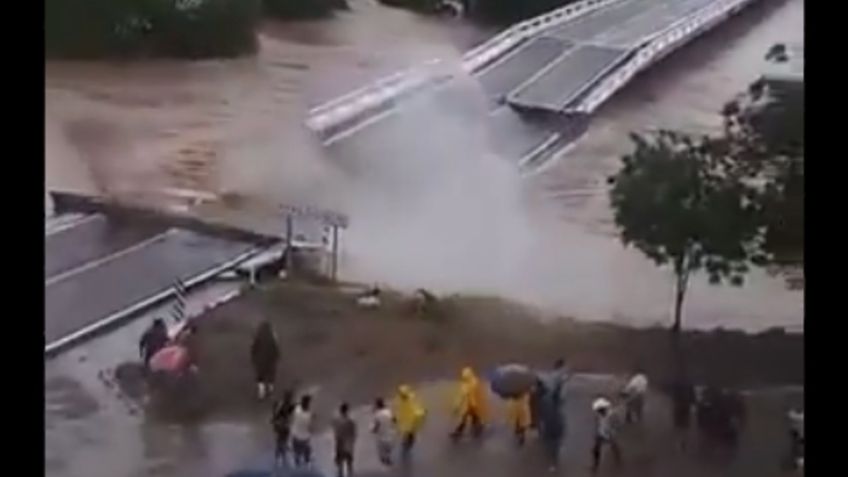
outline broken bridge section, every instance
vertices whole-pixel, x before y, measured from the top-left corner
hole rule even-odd
[[[63,197],[59,193],[57,203],[64,204],[66,211],[84,215],[62,229],[45,233],[45,344],[47,353],[63,348],[98,330],[130,318],[140,311],[172,296],[175,282],[182,282],[189,286],[197,285],[230,269],[276,243],[278,239],[225,230],[217,232],[211,227],[198,229],[184,222],[137,216],[117,207],[113,210],[93,199],[78,197]]]

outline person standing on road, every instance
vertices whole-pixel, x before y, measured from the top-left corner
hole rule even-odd
[[[349,417],[349,406],[346,402],[340,405],[339,414],[334,420],[333,427],[335,442],[335,461],[338,473],[338,477],[351,477],[353,473],[354,450],[357,433],[357,428],[355,422]]]
[[[392,454],[393,450],[395,429],[396,422],[393,414],[386,406],[382,398],[375,399],[374,419],[371,431],[375,435],[379,460],[384,466],[391,466],[393,463]]]
[[[474,437],[480,437],[483,431],[486,406],[486,399],[485,390],[473,370],[469,367],[464,367],[461,372],[461,376],[456,399],[454,405],[454,412],[458,419],[458,425],[450,435],[454,440],[458,440],[462,436],[467,425],[471,425],[471,432]]]
[[[559,455],[566,432],[566,424],[562,401],[562,395],[557,388],[556,390],[546,390],[541,401],[540,413],[539,432],[549,460],[549,469],[552,473],[557,471],[559,466]]]
[[[296,408],[292,416],[291,431],[291,438],[295,467],[301,467],[311,464],[312,456],[311,440],[314,424],[311,409],[311,396],[306,395],[301,398],[300,404]]]
[[[407,385],[401,385],[398,389],[395,405],[395,410],[394,415],[396,419],[398,431],[400,432],[402,456],[406,458],[409,456],[414,445],[417,433],[423,423],[425,415],[425,409],[418,400],[411,388]]]
[[[149,364],[150,360],[154,355],[168,344],[169,340],[167,327],[163,319],[157,317],[142,336],[139,343],[139,353],[143,361],[146,368]]]
[[[680,374],[674,381],[671,388],[672,416],[672,420],[677,446],[682,451],[687,450],[690,431],[691,418],[696,400],[696,396],[694,387],[685,374]]]
[[[279,356],[279,351],[276,338],[270,323],[266,320],[261,323],[257,329],[252,342],[251,349],[251,359],[257,384],[257,391],[259,399],[263,399],[267,396],[273,394],[273,390]]]
[[[508,424],[514,431],[516,441],[519,446],[523,446],[525,442],[526,432],[530,424],[531,419],[530,404],[530,393],[525,393],[518,397],[507,400],[507,418]]]
[[[275,404],[272,419],[272,424],[275,436],[275,464],[288,465],[288,454],[291,424],[292,419],[295,408],[294,395],[292,391],[288,390],[283,393],[283,398]]]
[[[638,370],[637,372],[628,382],[623,389],[622,392],[625,402],[625,422],[630,423],[642,423],[645,397],[648,390],[648,380],[645,374]]]
[[[621,455],[620,448],[617,441],[616,431],[615,414],[609,401],[603,398],[598,398],[593,402],[592,406],[596,419],[596,429],[593,447],[592,448],[592,463],[591,470],[593,474],[597,473],[600,463],[602,457],[603,449],[608,447],[612,451],[614,460],[617,466],[621,464]]]

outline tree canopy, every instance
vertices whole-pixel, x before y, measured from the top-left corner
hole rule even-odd
[[[753,84],[745,94],[724,106],[726,154],[749,183],[761,184],[759,199],[762,207],[761,224],[765,229],[764,251],[769,254],[771,261],[780,264],[803,263],[804,229],[804,83],[771,84],[761,81]]]
[[[487,23],[506,25],[537,16],[567,4],[572,3],[577,0],[467,0],[466,10],[473,17]]]
[[[723,107],[724,128],[721,135],[697,136],[666,130],[644,135],[633,134],[634,151],[622,157],[622,168],[611,179],[610,198],[621,239],[626,245],[636,247],[659,266],[671,266],[676,278],[674,330],[680,330],[682,304],[690,274],[703,269],[714,284],[726,281],[740,286],[751,265],[781,264],[803,262],[804,146],[803,116],[804,99],[802,82],[771,83],[758,80],[743,94]]]
[[[635,150],[622,158],[622,168],[611,180],[610,196],[616,223],[620,229],[622,241],[627,245],[636,247],[659,266],[671,266],[676,278],[676,291],[674,330],[680,328],[682,302],[691,273],[701,270],[706,271],[712,283],[727,281],[734,285],[741,285],[752,262],[760,262],[762,258],[758,251],[758,205],[755,191],[744,183],[729,178],[730,172],[711,155],[716,145],[710,137],[693,138],[685,134],[664,130],[650,135],[632,134]]]
[[[48,57],[77,58],[130,57],[168,57],[195,58],[235,56],[255,51],[257,44],[254,29],[260,9],[260,0],[45,0],[45,52]]]

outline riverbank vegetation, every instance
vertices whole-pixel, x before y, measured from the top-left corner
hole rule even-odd
[[[313,19],[322,18],[338,10],[348,9],[347,0],[263,0],[263,10],[266,15],[272,18],[284,20]]]
[[[85,0],[45,0],[45,52],[47,58],[73,58],[77,59],[167,57],[186,58],[231,57],[254,52],[257,46],[254,29],[260,13],[260,0]]]
[[[470,17],[480,22],[504,26],[534,17],[576,1],[577,0],[523,0],[519,1],[509,0],[466,0],[466,11]]]
[[[257,47],[256,27],[262,15],[278,19],[298,19],[323,17],[348,6],[345,0],[69,0],[45,0],[45,54],[47,58],[84,59],[112,58],[129,59],[161,57],[194,59],[237,56],[254,53]]]
[[[634,151],[622,157],[622,167],[611,179],[610,197],[621,239],[627,246],[634,246],[659,266],[669,266],[675,276],[676,290],[672,332],[681,331],[682,307],[690,274],[705,271],[713,284],[727,282],[739,286],[752,265],[803,265],[804,147],[803,121],[804,109],[804,82],[777,85],[758,80],[744,93],[723,107],[724,129],[720,135],[700,136],[666,130],[647,135],[633,134]]]
[[[570,3],[574,3],[577,0],[458,0],[451,2],[443,0],[377,0],[382,4],[393,7],[402,8],[425,14],[439,14],[452,7],[447,4],[460,4],[467,17],[481,23],[501,26],[505,26],[537,16]]]

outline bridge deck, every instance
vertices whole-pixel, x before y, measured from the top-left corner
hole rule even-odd
[[[249,250],[250,244],[212,238],[181,230],[172,230],[126,253],[113,255],[91,268],[76,269],[45,284],[45,340],[49,343],[167,289],[178,279],[187,279],[224,263]]]
[[[93,215],[86,218],[80,223],[72,227],[47,236],[45,240],[45,280],[49,278],[77,267],[87,262],[111,255],[134,244],[164,232],[161,227],[153,226],[144,226],[123,224],[119,225],[102,215]]]
[[[562,111],[576,98],[611,69],[627,55],[627,50],[614,49],[589,45],[585,45],[564,54],[539,75],[523,85],[508,95],[507,100],[512,105],[520,107],[558,111]]]
[[[619,4],[587,14],[567,23],[553,28],[542,35],[579,43],[629,49],[638,47],[650,36],[670,26],[675,22],[710,4],[714,0],[624,0]]]
[[[347,165],[380,160],[391,161],[398,157],[417,155],[450,154],[452,146],[469,141],[464,135],[484,136],[494,152],[516,161],[529,150],[541,144],[554,128],[570,127],[571,117],[561,122],[528,120],[527,114],[509,109],[515,106],[561,113],[602,79],[604,71],[641,46],[655,34],[716,0],[622,0],[614,4],[545,30],[470,77],[457,77],[446,83],[426,89],[389,112],[331,138],[326,144],[330,154],[344,157]]]
[[[506,95],[529,78],[532,73],[539,70],[573,47],[573,43],[550,37],[540,37],[529,41],[510,55],[481,72],[477,77],[481,87],[490,99],[497,103],[502,102]]]

